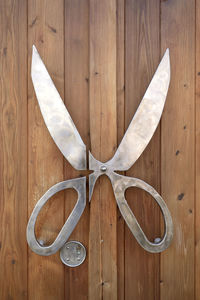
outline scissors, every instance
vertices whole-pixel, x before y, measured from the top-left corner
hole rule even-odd
[[[89,202],[92,196],[94,187],[97,180],[101,175],[107,175],[111,182],[118,207],[126,223],[139,244],[146,250],[153,253],[161,252],[170,246],[173,235],[173,225],[170,213],[164,201],[157,191],[152,186],[139,179],[120,175],[115,171],[126,171],[133,165],[145,149],[152,137],[157,127],[161,117],[167,95],[170,79],[170,68],[169,49],[167,49],[152,79],[140,104],[120,144],[113,157],[108,161],[104,163],[98,161],[89,151],[89,170],[94,171],[89,176]],[[83,212],[86,205],[86,176],[57,183],[46,192],[37,203],[30,217],[27,227],[27,240],[30,247],[34,252],[40,255],[47,256],[55,253],[65,244],[78,222]],[[46,68],[39,55],[37,49],[33,45],[31,73],[33,84],[42,115],[49,131],[54,141],[64,156],[75,169],[80,170],[87,170],[86,157],[86,147],[79,134]],[[51,245],[46,246],[40,244],[35,235],[35,226],[36,220],[40,211],[45,204],[55,193],[70,188],[74,188],[78,194],[78,199],[72,211],[55,240]],[[165,231],[162,238],[158,243],[149,241],[143,231],[128,204],[125,198],[125,190],[130,187],[136,187],[146,191],[153,197],[159,206],[163,215],[165,226]]]

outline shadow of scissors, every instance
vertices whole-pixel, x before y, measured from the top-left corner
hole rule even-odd
[[[154,188],[140,179],[119,175],[114,171],[123,171],[127,170],[132,166],[142,153],[151,139],[158,125],[164,107],[170,80],[170,69],[169,50],[167,49],[139,106],[113,158],[107,162],[103,163],[95,159],[89,151],[89,170],[95,171],[89,177],[89,201],[91,199],[96,180],[102,175],[107,175],[111,181],[117,204],[122,215],[126,223],[140,245],[146,250],[150,252],[157,253],[162,251],[169,247],[173,236],[173,225],[170,213],[163,199]],[[30,247],[36,254],[47,256],[55,253],[65,244],[78,222],[84,210],[86,203],[86,176],[57,183],[48,190],[37,203],[30,217],[27,227],[27,240]],[[54,141],[62,153],[74,168],[78,170],[86,170],[86,147],[81,138],[68,112],[35,47],[33,45],[32,65],[31,74],[35,91],[42,114],[47,127]],[[72,211],[55,240],[51,245],[46,246],[40,244],[35,235],[35,226],[36,220],[40,211],[45,204],[55,193],[70,188],[74,188],[78,194],[77,202]],[[163,215],[165,226],[165,231],[161,240],[157,243],[151,243],[147,238],[130,208],[125,198],[125,190],[130,187],[136,187],[146,191],[153,197],[159,206]]]

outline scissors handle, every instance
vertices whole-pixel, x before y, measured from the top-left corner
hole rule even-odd
[[[153,187],[149,185],[145,182],[139,179],[135,178],[128,177],[117,174],[113,172],[109,177],[110,177],[112,183],[115,196],[119,209],[126,223],[140,245],[146,250],[150,252],[155,253],[161,252],[168,248],[171,242],[173,235],[173,224],[171,216],[169,211],[163,199]],[[160,207],[162,213],[164,218],[165,226],[165,231],[164,235],[162,239],[159,243],[153,243],[149,241],[144,233],[132,211],[129,206],[125,198],[125,190],[130,187],[136,187],[144,190],[150,194],[155,200]]]
[[[57,183],[48,190],[40,199],[37,203],[30,217],[27,227],[27,240],[30,247],[34,252],[40,255],[48,256],[57,252],[65,243],[68,239],[78,222],[84,210],[86,203],[86,177],[80,177],[82,178],[73,179]],[[68,188],[72,188],[76,190],[78,194],[78,198],[77,202],[68,218],[59,233],[55,240],[52,244],[48,246],[44,246],[40,244],[36,238],[35,233],[35,226],[36,220],[40,211],[47,201],[55,194],[60,191]]]

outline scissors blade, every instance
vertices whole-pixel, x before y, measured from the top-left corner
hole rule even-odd
[[[75,169],[80,170],[86,170],[86,147],[81,138],[56,88],[42,60],[39,55],[35,46],[33,46],[32,61],[31,73],[33,84],[40,108],[42,114],[47,127],[54,141],[64,156]]]
[[[169,49],[167,49],[157,69],[135,114],[120,144],[115,154],[112,159],[105,164],[113,168],[112,169],[120,171],[128,170],[132,166],[142,153],[148,144],[152,137],[157,127],[161,117],[165,102],[168,90],[170,79],[170,68]]]

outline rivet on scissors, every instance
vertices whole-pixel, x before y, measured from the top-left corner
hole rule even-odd
[[[46,243],[42,240],[38,240],[38,243],[42,246],[46,245],[44,244]]]
[[[103,166],[100,167],[100,169],[103,173],[104,172],[107,170],[107,167],[103,165]]]
[[[154,241],[155,245],[156,244],[160,243],[161,239],[162,238],[155,238]]]

